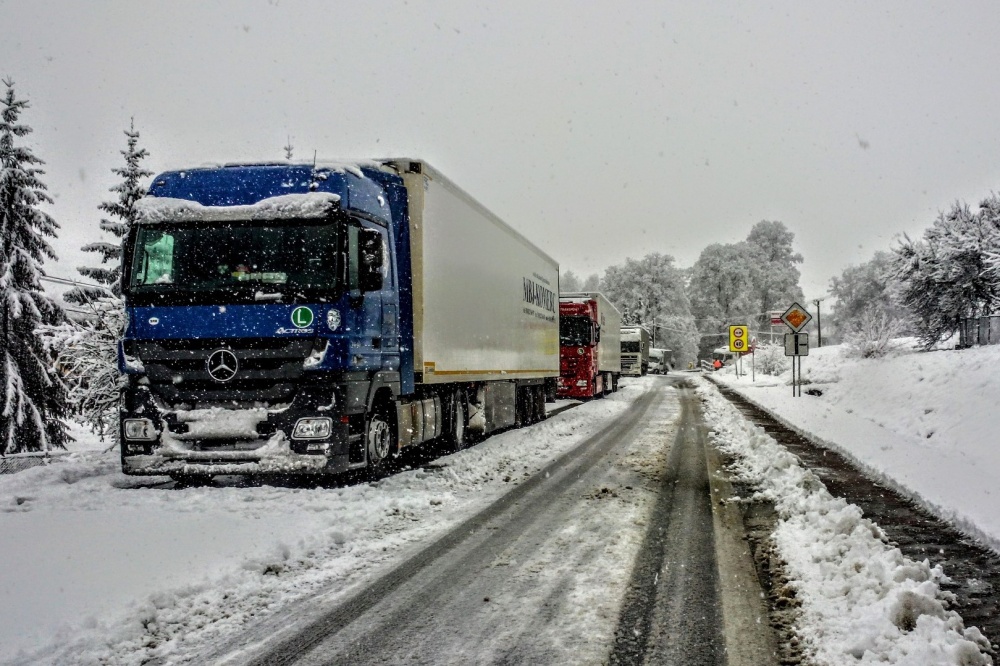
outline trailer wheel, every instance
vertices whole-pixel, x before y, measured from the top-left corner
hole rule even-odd
[[[368,468],[373,471],[382,468],[393,451],[394,440],[392,424],[388,410],[382,403],[374,408],[368,422],[366,433]]]
[[[466,448],[467,439],[466,434],[467,414],[464,397],[459,390],[451,396],[447,423],[448,427],[445,436],[445,442],[449,451],[456,452]]]
[[[535,386],[534,402],[536,411],[536,422],[544,421],[547,417],[546,410],[546,402],[545,389],[544,385]]]

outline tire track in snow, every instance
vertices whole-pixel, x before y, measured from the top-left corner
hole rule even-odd
[[[245,663],[256,665],[302,663],[355,663],[389,658],[393,647],[407,651],[405,636],[423,635],[434,618],[435,601],[448,595],[454,603],[456,590],[477,566],[488,565],[510,543],[531,532],[533,527],[562,495],[586,478],[588,472],[612,450],[646,426],[645,416],[665,399],[663,390],[649,390],[613,422],[545,467],[538,473],[407,561],[293,635],[261,643],[261,637],[250,638],[233,653],[213,655],[215,659],[229,657],[229,663],[240,660],[250,652],[248,643],[259,642],[254,648],[255,656]],[[485,603],[482,597],[469,597],[458,602],[476,607]]]

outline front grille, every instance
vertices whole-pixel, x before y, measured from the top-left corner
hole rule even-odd
[[[152,392],[169,404],[185,403],[189,404],[231,402],[288,402],[293,398],[298,379],[302,376],[304,359],[312,352],[313,344],[312,339],[270,339],[243,338],[230,340],[202,339],[147,341],[135,343],[135,350],[144,367]],[[209,373],[207,363],[210,355],[221,348],[234,352],[239,364],[238,372],[227,382],[216,381]]]

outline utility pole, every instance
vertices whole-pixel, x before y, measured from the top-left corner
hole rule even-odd
[[[821,319],[820,304],[823,298],[818,299],[814,299],[813,302],[816,306],[817,310],[817,348],[822,346]]]

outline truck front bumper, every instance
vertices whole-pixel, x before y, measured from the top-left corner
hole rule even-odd
[[[560,376],[558,382],[557,396],[561,398],[592,398],[594,394],[593,378],[571,376]]]
[[[120,416],[121,458],[123,473],[134,475],[300,474],[336,474],[350,469],[348,422],[333,406],[343,402],[330,397],[324,403],[313,400],[296,400],[289,406],[279,409],[256,408],[240,409],[213,408],[187,411],[161,408],[148,390],[137,387],[127,389]]]

